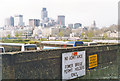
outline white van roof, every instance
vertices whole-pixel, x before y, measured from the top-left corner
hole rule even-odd
[[[0,48],[4,48],[5,47],[1,47],[0,45]]]
[[[0,43],[0,45],[10,45],[21,46],[25,44],[13,43]]]

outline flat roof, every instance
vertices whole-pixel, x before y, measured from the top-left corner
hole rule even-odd
[[[26,44],[14,43],[0,43],[0,45],[10,45],[15,46],[19,46],[26,45],[24,46],[31,45],[37,45],[35,44]]]

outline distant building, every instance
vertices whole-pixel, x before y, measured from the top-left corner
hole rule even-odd
[[[53,27],[49,27],[47,28],[43,28],[42,31],[42,35],[45,36],[52,36],[56,37],[57,36],[59,32],[59,28]]]
[[[64,37],[69,37],[71,32],[73,31],[69,28],[60,28],[59,31],[63,31],[64,33]]]
[[[56,25],[57,24],[54,19],[48,17],[48,12],[46,8],[42,8],[41,14],[41,18],[40,25],[42,27],[52,27]]]
[[[5,20],[5,26],[9,26],[10,24],[10,20],[11,19],[7,18]]]
[[[49,18],[45,17],[47,18],[43,18],[45,19],[41,21],[44,23],[45,23],[49,22]]]
[[[97,27],[96,26],[96,21],[93,21],[92,27],[91,25],[89,29],[90,31],[90,29],[93,30],[97,30],[99,28]]]
[[[93,26],[96,27],[96,23],[97,22],[93,21]]]
[[[12,30],[4,30],[0,31],[0,38],[3,37],[7,37],[9,34],[10,36],[12,32],[10,31]]]
[[[23,15],[15,15],[14,20],[14,26],[24,26],[23,17]]]
[[[29,19],[29,26],[33,27],[37,26],[36,27],[40,26],[40,20],[38,19]]]
[[[74,29],[76,29],[82,27],[82,24],[80,23],[75,23],[74,25]]]
[[[92,28],[96,28],[96,22],[94,20],[93,23],[91,27]]]
[[[35,27],[33,31],[32,37],[42,37],[42,31],[41,27]]]
[[[43,20],[48,17],[48,13],[46,9],[47,8],[43,8],[41,12],[41,16],[42,20]]]
[[[63,26],[65,26],[65,16],[63,15],[59,15],[58,18],[58,25]]]
[[[79,37],[83,31],[83,28],[81,27],[82,28],[72,29],[72,35],[73,33],[75,37]]]
[[[68,24],[68,27],[72,29],[73,28],[73,24]]]
[[[10,19],[10,25],[13,26],[14,26],[14,17],[11,16]]]
[[[11,17],[5,19],[5,26],[14,26],[14,17],[11,16]]]

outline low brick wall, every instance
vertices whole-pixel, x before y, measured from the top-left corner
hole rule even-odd
[[[90,46],[78,47],[62,49],[46,50],[38,51],[20,52],[13,53],[9,53],[2,55],[2,78],[5,79],[61,79],[62,77],[62,53],[70,52],[81,51],[86,51],[86,75],[82,77],[76,78],[79,79],[104,79],[111,78],[115,79],[118,78],[118,64],[120,51],[120,45],[102,45],[100,46]],[[88,60],[89,55],[93,55],[91,54],[97,54],[98,58],[98,65],[96,68],[88,70],[89,65]]]

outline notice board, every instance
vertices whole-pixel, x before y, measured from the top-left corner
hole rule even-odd
[[[86,61],[85,56],[85,51],[76,51],[78,52],[73,52],[63,53],[62,56],[62,79],[72,79],[82,76],[86,74],[86,63],[85,59]]]
[[[89,58],[89,69],[96,67],[97,67],[97,54],[93,54],[95,55],[90,55]]]

